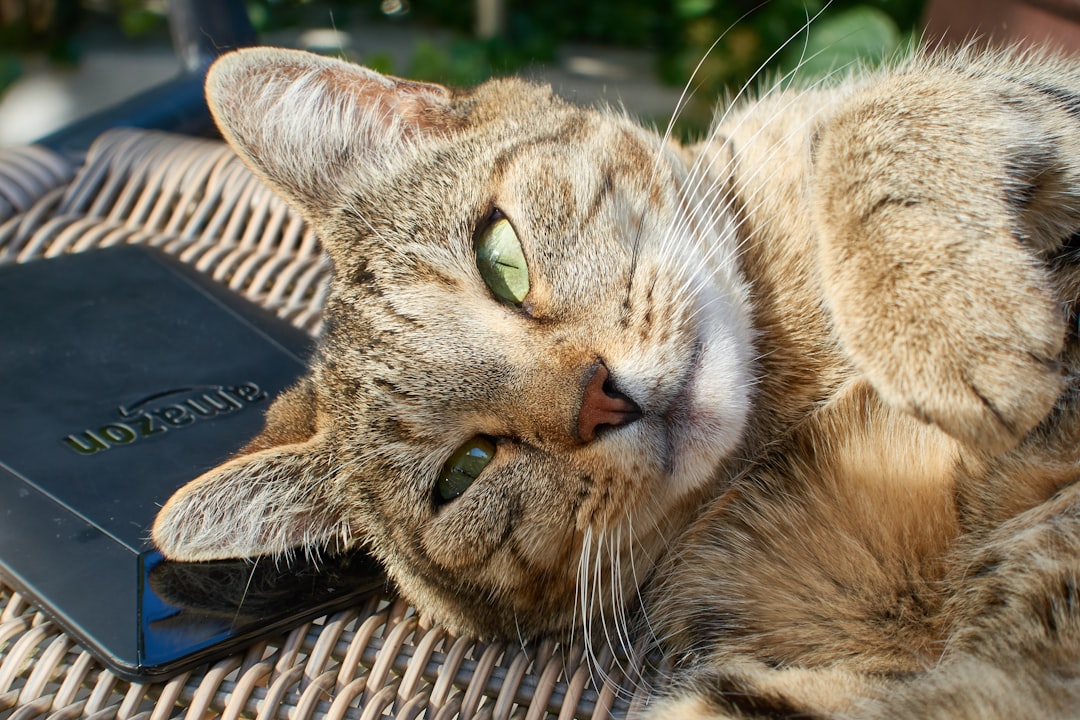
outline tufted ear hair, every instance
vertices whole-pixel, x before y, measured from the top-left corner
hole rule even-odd
[[[428,133],[440,134],[454,128],[458,120],[450,105],[450,92],[442,86],[388,77],[354,64],[301,51],[252,47],[224,55],[212,65],[205,84],[209,107],[224,137],[251,168],[302,212],[324,207],[355,183],[384,171],[417,138]]]
[[[322,434],[316,429],[314,395],[309,379],[278,397],[268,413],[266,429],[237,456],[183,486],[170,498],[159,513],[152,528],[153,543],[171,560],[197,561],[285,554],[297,549],[344,548],[352,543],[351,519],[334,489],[334,465]]]
[[[329,492],[332,466],[322,446],[322,436],[317,436],[306,442],[275,447],[238,457],[204,474],[178,490],[159,512],[152,530],[153,541],[166,557],[174,560],[197,561],[284,554],[302,548],[344,547],[350,544],[351,528],[348,519],[336,498]]]

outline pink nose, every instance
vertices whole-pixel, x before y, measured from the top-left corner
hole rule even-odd
[[[631,399],[616,389],[613,383],[609,381],[609,371],[602,361],[595,366],[586,384],[578,417],[578,438],[583,442],[587,443],[595,439],[598,430],[603,427],[615,427],[631,423],[641,417],[641,409]]]

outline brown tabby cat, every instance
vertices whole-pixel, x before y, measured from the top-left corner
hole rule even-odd
[[[218,124],[236,151],[314,225],[336,267],[319,352],[308,378],[275,402],[263,433],[241,455],[181,489],[160,513],[153,536],[168,557],[197,560],[366,544],[420,611],[458,632],[517,637],[606,625],[623,640],[627,614],[644,604],[647,627],[676,668],[649,717],[1066,717],[1080,710],[1080,346],[1076,331],[1080,270],[1080,64],[1046,55],[925,55],[884,71],[799,90],[776,86],[725,111],[707,141],[685,148],[614,113],[571,106],[540,85],[501,79],[464,92],[382,76],[358,66],[294,51],[255,49],[227,55],[212,69],[207,90]]]

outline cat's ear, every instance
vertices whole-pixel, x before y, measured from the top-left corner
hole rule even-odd
[[[318,435],[305,442],[269,448],[235,458],[193,480],[175,493],[158,514],[151,533],[155,544],[168,559],[191,561],[278,555],[302,548],[339,548],[349,545],[351,530],[348,518],[330,489],[333,466],[323,448],[323,437]]]
[[[224,137],[256,172],[301,209],[324,207],[352,184],[385,170],[410,143],[426,133],[443,133],[455,127],[459,119],[451,109],[449,91],[441,86],[389,77],[357,65],[301,51],[253,47],[224,55],[211,67],[205,84],[209,107]]]
[[[166,557],[176,560],[195,561],[281,554],[299,548],[343,547],[349,544],[351,528],[349,517],[333,487],[333,465],[323,435],[316,430],[311,382],[307,379],[277,399],[268,414],[266,430],[246,447],[241,455],[200,476],[177,491],[157,515],[152,532],[154,542]]]

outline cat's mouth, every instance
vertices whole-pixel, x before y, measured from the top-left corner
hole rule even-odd
[[[749,410],[748,384],[747,341],[722,317],[713,318],[703,313],[703,322],[676,387],[676,391],[662,415],[664,433],[663,470],[674,491],[679,494],[691,492],[712,481],[724,462],[741,441]]]
[[[693,410],[695,399],[695,387],[698,382],[702,361],[703,344],[699,340],[695,345],[685,373],[680,383],[680,389],[662,416],[666,433],[666,444],[663,463],[665,474],[673,477],[677,474],[680,464],[681,455],[688,450],[688,441],[693,437]]]

